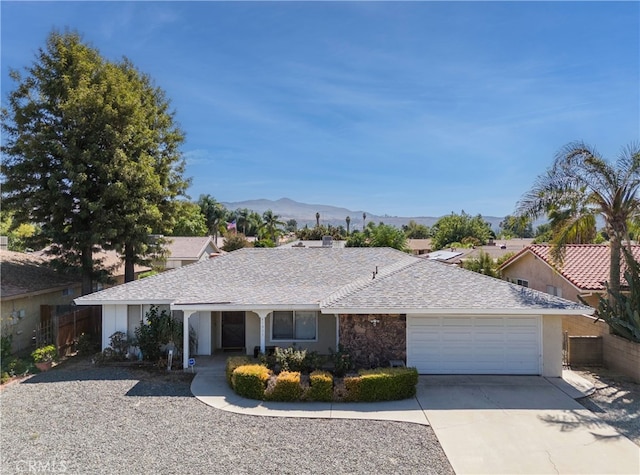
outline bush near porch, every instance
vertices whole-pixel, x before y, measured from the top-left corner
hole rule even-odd
[[[275,401],[348,401],[352,402],[363,401],[384,401],[406,399],[415,395],[418,376],[416,368],[378,368],[371,370],[361,370],[356,374],[347,375],[343,378],[334,377],[330,372],[317,370],[307,375],[297,371],[283,371],[277,375],[264,364],[246,364],[246,357],[232,357],[227,360],[227,378],[231,386],[237,394],[251,399]]]

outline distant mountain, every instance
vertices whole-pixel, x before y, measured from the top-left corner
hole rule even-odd
[[[291,219],[296,219],[299,228],[307,225],[312,226],[316,224],[315,213],[320,212],[320,222],[325,225],[346,226],[345,219],[349,215],[351,219],[351,229],[362,229],[362,211],[327,205],[302,203],[286,198],[275,200],[260,199],[235,202],[221,202],[229,211],[241,208],[247,208],[261,214],[269,208],[284,221]],[[406,224],[411,220],[431,227],[440,217],[413,217],[381,216],[366,212],[366,222],[372,221],[376,223],[381,222],[398,227]],[[483,216],[486,221],[490,223],[494,230],[498,230],[503,217]]]

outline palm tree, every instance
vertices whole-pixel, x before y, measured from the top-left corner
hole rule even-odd
[[[348,237],[350,230],[350,224],[351,220],[350,216],[347,216],[345,220],[346,222],[346,231]]]
[[[595,149],[581,142],[574,142],[566,145],[558,152],[551,168],[544,174],[538,177],[531,190],[526,193],[518,203],[517,210],[519,215],[534,218],[552,210],[557,212],[570,211],[570,216],[562,222],[560,229],[554,231],[553,247],[557,262],[561,265],[563,249],[569,238],[573,233],[596,215],[600,215],[604,219],[605,225],[610,241],[610,266],[609,285],[612,292],[617,293],[620,288],[621,249],[623,241],[628,239],[628,222],[639,214],[640,204],[638,197],[638,190],[640,186],[640,145],[636,144],[628,146],[621,151],[615,164],[610,163],[601,157]]]
[[[246,233],[247,225],[249,220],[250,210],[247,208],[243,208],[241,209],[237,209],[235,213],[236,215],[236,223],[238,227],[241,226],[242,228],[242,234],[247,235]]]
[[[199,195],[198,204],[205,219],[208,231],[214,238],[214,242],[217,242],[217,237],[219,232],[223,232],[225,228],[228,211],[225,207],[211,196],[207,194],[208,195]]]
[[[270,208],[263,213],[263,220],[264,230],[268,237],[269,236],[274,244],[277,245],[277,237],[281,232],[280,226],[284,225],[285,223],[279,220],[280,216],[273,213],[273,212]]]
[[[320,213],[318,212],[316,212],[316,227],[319,227],[320,225],[319,220],[320,222]]]

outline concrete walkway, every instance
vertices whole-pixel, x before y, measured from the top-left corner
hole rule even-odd
[[[197,399],[215,408],[229,412],[259,416],[313,418],[363,419],[384,420],[416,423],[426,425],[430,424],[417,399],[413,398],[400,401],[396,401],[373,403],[343,403],[321,402],[292,403],[250,400],[237,395],[229,386],[226,380],[223,365],[217,366],[212,364],[198,370],[196,376],[192,382],[191,391]]]
[[[501,474],[522,473],[540,474],[548,473],[603,474],[607,473],[640,474],[640,448],[575,401],[593,392],[593,385],[572,373],[565,373],[564,377],[547,379],[534,376],[421,376],[417,389],[417,396],[408,400],[377,403],[284,403],[248,400],[237,395],[229,388],[224,375],[224,361],[209,361],[206,367],[200,368],[192,383],[191,390],[194,396],[206,404],[225,411],[256,416],[389,420],[431,425],[457,475],[483,473]]]

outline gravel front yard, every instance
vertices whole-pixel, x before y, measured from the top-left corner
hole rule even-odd
[[[397,473],[454,474],[452,469],[430,427],[403,423],[373,421],[272,418],[237,415],[213,409],[191,396],[189,376],[177,372],[167,376],[142,370],[110,367],[93,367],[85,360],[67,361],[59,367],[3,389],[0,394],[2,473],[155,473],[224,474],[247,473]]]
[[[621,433],[640,446],[640,386],[603,368],[581,368],[572,370],[595,385],[596,391],[592,396],[577,401],[595,413]]]

